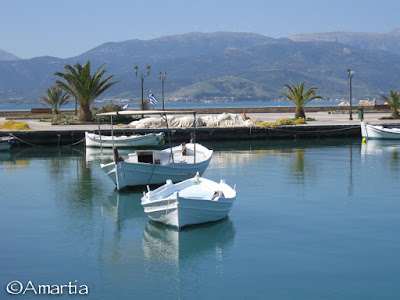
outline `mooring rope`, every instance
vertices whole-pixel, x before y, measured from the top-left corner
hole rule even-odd
[[[10,136],[18,140],[19,140],[19,141],[34,147],[41,147],[43,146],[33,144],[25,141],[16,136],[11,133],[9,133]]]
[[[43,147],[42,145],[38,145],[27,142],[18,137],[11,133],[9,133],[10,136],[20,141],[21,142],[34,147]],[[67,147],[76,145],[84,142],[85,140],[85,138],[82,139],[77,142],[71,144],[65,145],[63,145],[63,147]],[[58,140],[58,145],[56,146],[59,146],[59,142]],[[60,140],[60,135],[59,138]]]
[[[85,138],[84,138],[79,141],[71,144],[65,145],[62,146],[64,147],[68,147],[76,145],[84,142],[85,140]]]

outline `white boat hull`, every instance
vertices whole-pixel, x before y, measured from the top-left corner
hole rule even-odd
[[[151,220],[175,227],[180,228],[191,225],[217,221],[227,217],[232,207],[236,197],[236,191],[227,185],[222,181],[218,184],[212,181],[202,178],[196,175],[195,177],[184,181],[174,185],[170,182],[152,192],[150,190],[142,199],[142,204],[145,212]],[[214,198],[212,196],[222,191],[222,196]],[[179,185],[183,185],[182,189]]]
[[[366,124],[363,122],[361,122],[361,133],[363,138],[372,139],[399,139],[400,141],[400,129],[396,128],[386,128],[382,126],[378,126],[374,125]]]
[[[85,132],[85,143],[87,147],[99,147],[110,148],[114,146],[121,148],[122,147],[147,147],[156,146],[161,143],[164,139],[164,133],[159,133],[155,134],[155,133],[144,135],[139,135],[125,136],[115,137],[99,135],[92,133]]]
[[[211,200],[199,200],[187,198],[175,198],[165,202],[165,204],[155,208],[150,205],[145,206],[145,212],[151,220],[175,227],[180,228],[191,225],[217,221],[227,217],[233,205],[234,200],[231,199],[225,203],[221,202],[214,202]]]
[[[167,157],[168,162],[161,161],[156,163],[155,157],[151,163],[133,162],[129,160],[121,161],[116,163],[114,162],[100,166],[107,175],[116,185],[118,190],[130,186],[141,186],[155,184],[161,184],[168,179],[172,180],[172,182],[177,182],[185,180],[192,177],[198,172],[202,175],[210,163],[212,155],[212,151],[198,144],[197,145],[196,163],[194,159],[193,155],[181,156],[175,155],[180,146],[174,148],[174,161],[169,155],[169,150],[158,151],[154,150],[153,152]],[[188,148],[193,148],[193,144],[188,144]]]

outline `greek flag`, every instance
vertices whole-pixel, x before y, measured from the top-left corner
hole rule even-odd
[[[158,101],[154,95],[152,91],[150,91],[149,95],[150,105],[151,103],[154,107],[158,102]]]

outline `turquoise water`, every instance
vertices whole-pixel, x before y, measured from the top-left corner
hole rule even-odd
[[[187,108],[210,107],[248,107],[271,106],[293,106],[293,103],[286,101],[264,101],[266,102],[258,101],[237,101],[233,102],[171,102],[165,102],[165,108]],[[0,105],[0,111],[19,110],[29,110],[33,107],[45,107],[39,103],[34,105],[7,105]],[[342,101],[323,101],[325,100],[318,101],[316,100],[309,104],[315,106],[337,105]],[[129,102],[129,109],[139,108],[137,103]],[[69,104],[62,107],[62,109],[73,109],[75,108],[74,104]],[[160,101],[155,107],[155,109],[160,109],[163,107]],[[95,106],[100,107],[104,105],[103,103],[95,103]]]
[[[6,287],[16,279],[25,287],[31,280],[33,285],[66,285],[70,282],[79,286],[87,285],[89,292],[83,299],[399,299],[400,295],[400,199],[399,195],[400,163],[400,142],[369,142],[363,146],[358,138],[341,140],[327,140],[224,143],[204,144],[215,150],[212,161],[204,176],[213,180],[225,179],[228,184],[237,185],[237,198],[228,219],[214,224],[190,228],[180,232],[149,222],[140,204],[141,189],[117,193],[112,183],[100,170],[98,157],[92,153],[85,154],[85,148],[21,148],[0,155],[0,183],[1,187],[0,214],[0,299],[47,299],[52,297],[35,295],[31,288],[21,297],[9,296]],[[70,296],[67,289],[63,298],[81,298],[76,295]]]

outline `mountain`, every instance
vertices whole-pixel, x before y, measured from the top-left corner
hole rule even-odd
[[[20,59],[20,58],[6,51],[0,49],[0,61],[18,60]]]
[[[353,95],[358,99],[370,99],[397,88],[400,81],[400,55],[387,49],[382,50],[369,41],[364,41],[369,47],[362,47],[361,38],[359,43],[325,38],[305,37],[275,39],[256,34],[248,33],[216,32],[215,33],[192,33],[168,36],[146,41],[136,40],[104,44],[78,56],[66,59],[51,57],[40,57],[26,60],[0,61],[0,104],[10,100],[37,103],[39,97],[47,87],[53,84],[54,72],[63,71],[63,66],[67,64],[84,63],[91,59],[93,69],[104,63],[108,73],[116,75],[114,79],[120,82],[107,91],[101,98],[114,98],[135,99],[136,103],[140,97],[140,80],[133,71],[133,66],[138,65],[139,73],[145,73],[146,64],[151,66],[150,75],[144,79],[145,95],[151,88],[157,97],[161,97],[161,84],[157,73],[166,71],[165,91],[167,100],[189,99],[193,101],[202,100],[269,100],[281,98],[284,84],[306,81],[308,87],[317,86],[319,95],[327,99],[348,97],[349,83],[346,72],[348,68],[356,71],[353,80]]]
[[[395,54],[400,55],[400,27],[390,32],[383,33],[369,32],[348,32],[344,31],[336,32],[314,33],[302,33],[296,34],[290,37],[293,41],[327,41],[343,43],[349,45],[354,46],[361,49],[372,50],[381,50],[389,52]]]

